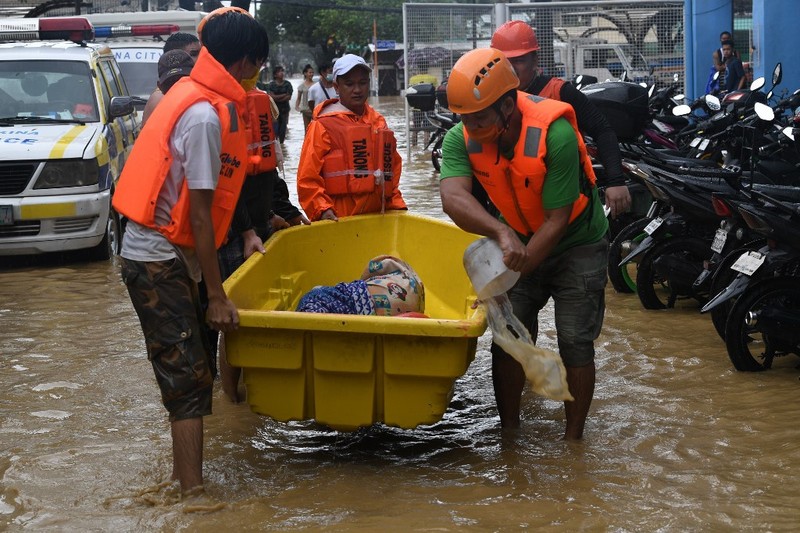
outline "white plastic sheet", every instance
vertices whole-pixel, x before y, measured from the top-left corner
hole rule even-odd
[[[512,307],[507,295],[503,294],[481,301],[487,308],[488,321],[493,333],[493,340],[497,344],[522,365],[527,379],[530,383],[533,391],[540,395],[553,400],[574,400],[569,391],[566,379],[566,370],[560,357],[557,353],[536,346],[527,329],[514,315]]]

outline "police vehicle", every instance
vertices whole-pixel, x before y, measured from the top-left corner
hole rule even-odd
[[[164,42],[171,34],[179,31],[196,35],[196,27],[206,13],[195,11],[173,10],[169,11],[100,13],[84,15],[95,28],[95,41],[106,44],[113,52],[131,94],[146,100],[155,88],[158,77],[157,72],[157,64],[163,51]]]
[[[106,45],[86,44],[93,39],[93,26],[85,19],[76,17],[65,19],[4,19],[0,25],[0,255],[20,255],[86,249],[90,258],[101,260],[119,252],[121,222],[110,206],[113,189],[140,128],[140,120],[112,52]]]

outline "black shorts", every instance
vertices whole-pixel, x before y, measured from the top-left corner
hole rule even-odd
[[[148,357],[153,367],[163,401],[172,421],[211,415],[212,393],[215,365],[207,336],[204,315],[198,294],[197,285],[191,278],[183,262],[178,259],[155,262],[140,262],[123,259],[121,273],[144,333]]]

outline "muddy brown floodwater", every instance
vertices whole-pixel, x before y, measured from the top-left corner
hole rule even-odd
[[[708,317],[699,315],[695,307],[669,311],[644,311],[635,295],[618,295],[609,289],[604,331],[597,344],[598,385],[583,443],[563,443],[563,405],[526,393],[522,428],[513,434],[500,433],[489,372],[488,334],[482,337],[475,361],[457,384],[452,402],[442,422],[410,431],[377,426],[350,433],[337,433],[311,423],[279,423],[251,413],[246,404],[232,405],[216,389],[213,415],[206,418],[205,474],[209,496],[228,505],[215,513],[192,514],[165,494],[150,498],[139,494],[170,476],[171,438],[135,315],[119,277],[117,262],[88,263],[58,258],[14,260],[0,257],[0,529],[72,531],[188,530],[193,531],[245,530],[416,531],[576,530],[639,531],[736,530],[795,531],[800,523],[797,501],[800,455],[797,434],[798,372],[794,360],[782,361],[767,373],[738,373],[732,367]],[[413,212],[444,219],[428,154],[415,148],[405,166],[401,187]],[[287,146],[286,178],[292,188],[303,137],[301,117],[293,112]],[[397,131],[405,158],[402,99],[384,97],[376,104]],[[540,344],[555,349],[551,310],[545,310]]]

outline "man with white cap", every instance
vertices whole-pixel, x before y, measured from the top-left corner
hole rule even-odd
[[[299,201],[310,220],[336,220],[342,216],[382,212],[387,209],[407,209],[398,187],[402,165],[393,132],[387,128],[385,118],[368,104],[371,69],[359,55],[347,54],[336,61],[333,70],[333,84],[340,98],[328,100],[316,108],[304,142],[298,168],[297,183]]]

